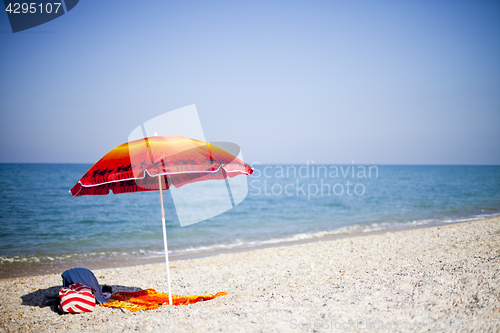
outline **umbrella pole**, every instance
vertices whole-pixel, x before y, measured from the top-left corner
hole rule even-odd
[[[171,286],[169,270],[168,248],[167,243],[167,237],[165,219],[165,215],[163,201],[162,188],[162,184],[161,177],[163,176],[158,176],[159,182],[159,187],[161,206],[162,223],[163,235],[164,247],[165,253],[166,269],[167,275],[168,291],[169,301],[169,305],[172,305],[172,301]]]

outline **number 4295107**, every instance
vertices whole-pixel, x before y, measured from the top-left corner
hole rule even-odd
[[[59,8],[60,10],[61,3],[48,3],[44,4],[30,3],[9,3],[6,9],[7,12],[16,14],[25,13],[44,13],[44,12],[49,14],[53,12],[58,13]]]

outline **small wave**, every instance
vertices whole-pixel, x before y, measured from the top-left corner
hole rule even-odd
[[[473,221],[491,218],[500,217],[500,213],[493,213],[491,214],[482,214],[476,215],[472,217],[465,218],[447,219],[446,219],[441,222],[448,223],[457,223],[464,222]]]
[[[203,246],[189,247],[177,250],[168,251],[169,253],[176,254],[181,254],[197,252],[205,252],[228,249],[256,246],[260,245],[260,242],[256,241],[249,241],[237,239],[232,242],[225,244],[216,244]]]
[[[139,249],[139,250],[127,252],[120,251],[98,252],[80,253],[53,255],[0,255],[0,267],[9,265],[39,263],[63,263],[90,260],[101,260],[117,258],[136,257],[151,257],[163,255],[165,251],[155,251]]]

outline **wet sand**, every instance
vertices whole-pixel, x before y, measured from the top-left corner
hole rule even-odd
[[[190,295],[226,291],[229,295],[187,306],[164,306],[156,310],[132,313],[126,310],[98,307],[92,313],[75,315],[58,315],[49,307],[41,308],[45,295],[56,293],[61,283],[60,272],[48,275],[1,279],[0,284],[0,332],[41,332],[64,331],[87,332],[170,331],[299,332],[370,331],[422,331],[427,330],[500,331],[500,218],[484,220],[427,228],[269,248],[237,253],[230,253],[190,260],[180,260],[170,263],[173,294]],[[165,263],[113,268],[102,268],[93,270],[100,283],[113,286],[114,291],[129,291],[150,288],[166,292]]]

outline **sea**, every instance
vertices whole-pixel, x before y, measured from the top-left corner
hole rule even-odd
[[[249,249],[261,246],[285,245],[298,240],[313,241],[332,235],[345,236],[448,224],[500,216],[500,166],[350,165],[318,165],[308,162],[302,165],[265,165],[254,162],[255,173],[246,177],[248,194],[241,203],[221,214],[197,223],[181,227],[170,191],[163,191],[168,241],[169,255],[197,255],[210,252]],[[159,192],[150,192],[74,197],[68,192],[91,166],[90,164],[0,164],[0,270],[8,270],[35,264],[52,263],[77,263],[124,258],[138,259],[164,256]]]

